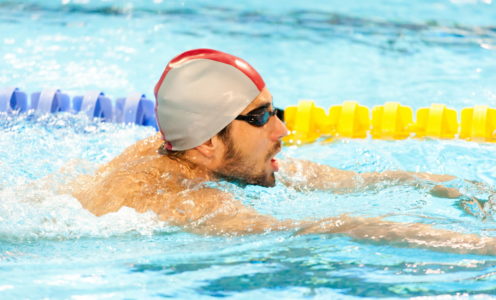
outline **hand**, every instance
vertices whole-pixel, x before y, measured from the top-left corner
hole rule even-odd
[[[430,190],[430,194],[435,197],[443,198],[447,198],[451,199],[458,198],[463,195],[457,190],[458,189],[448,187],[441,185],[436,185]]]

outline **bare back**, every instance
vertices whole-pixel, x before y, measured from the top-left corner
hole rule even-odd
[[[94,176],[86,175],[80,177],[73,187],[73,194],[82,204],[88,210],[98,216],[119,210],[123,206],[130,207],[141,213],[150,210],[154,211],[163,218],[174,223],[182,223],[181,220],[177,220],[173,213],[178,210],[172,207],[177,205],[181,195],[190,190],[203,181],[204,177],[201,171],[189,168],[187,165],[181,164],[166,156],[160,155],[156,152],[162,142],[159,134],[140,141],[126,149],[123,153],[98,169]]]

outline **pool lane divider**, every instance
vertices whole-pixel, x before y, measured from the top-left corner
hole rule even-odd
[[[327,112],[310,100],[302,100],[295,106],[285,108],[286,125],[291,133],[282,140],[289,145],[300,145],[314,142],[318,140],[331,141],[337,138],[365,138],[369,136],[375,139],[392,140],[400,140],[408,138],[426,138],[451,139],[458,138],[470,141],[485,142],[496,142],[496,110],[486,105],[479,105],[469,108],[463,108],[460,114],[461,118],[459,123],[457,111],[442,104],[433,104],[429,107],[417,109],[415,121],[412,108],[402,105],[397,102],[387,102],[383,105],[374,106],[371,113],[368,107],[361,105],[355,101],[345,101],[340,105],[331,106]]]
[[[45,89],[41,91],[33,93],[31,96],[31,109],[32,109],[42,114],[50,113],[63,112],[70,112],[71,108],[70,98],[68,94],[63,93],[58,89]]]
[[[44,89],[40,91],[32,93],[29,102],[27,94],[19,89],[20,88],[8,88],[0,89],[0,113],[11,113],[16,112],[23,113],[29,111],[40,114],[63,112],[74,113],[84,113],[91,119],[98,119],[104,122],[129,123],[146,126],[151,126],[158,130],[157,123],[155,119],[154,108],[155,103],[143,94],[131,94],[124,98],[117,98],[114,105],[113,101],[102,92],[98,91],[91,91],[87,92],[83,95],[79,95],[72,97],[58,89]]]
[[[94,91],[90,91],[81,96],[73,96],[73,110],[76,112],[84,112],[90,119],[95,118],[99,118],[105,122],[112,122],[113,118],[113,109],[111,99],[105,96],[103,92]]]
[[[383,105],[375,106],[371,110],[355,101],[345,101],[341,104],[332,106],[327,110],[317,106],[313,100],[302,100],[296,105],[285,108],[284,112],[286,125],[291,133],[282,140],[289,145],[299,145],[322,141],[331,141],[337,138],[365,138],[370,136],[374,139],[399,140],[410,138],[429,138],[452,139],[456,138],[479,142],[496,142],[496,110],[486,105],[478,105],[460,110],[460,123],[457,111],[442,104],[433,104],[429,107],[417,109],[415,116],[412,108],[396,102],[387,102]],[[30,101],[28,95],[18,88],[0,88],[0,113],[22,113],[30,111],[41,114],[62,112],[77,113],[85,113],[90,119],[98,119],[105,122],[128,123],[158,128],[154,111],[155,101],[148,99],[145,94],[135,93],[113,101],[102,92],[92,91],[72,97],[58,89],[46,89],[31,94]]]
[[[14,88],[10,87],[11,88],[5,88],[0,91],[0,112],[12,112],[14,111],[25,112],[29,109],[28,105],[28,101],[26,93],[22,92],[18,88]]]
[[[116,101],[115,112],[115,122],[124,123],[132,123],[141,125],[146,126],[153,126],[158,129],[157,124],[155,119],[155,115],[154,108],[155,104],[153,101],[146,99],[146,94],[133,93],[135,94],[131,94],[126,98],[118,98]]]

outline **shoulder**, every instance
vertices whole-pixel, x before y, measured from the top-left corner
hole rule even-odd
[[[129,147],[121,154],[109,162],[101,166],[94,175],[85,175],[73,183],[73,194],[82,204],[86,208],[95,214],[100,215],[117,210],[124,205],[136,208],[145,207],[151,198],[156,198],[160,191],[160,188],[167,190],[172,184],[172,180],[178,176],[177,167],[175,162],[165,156],[159,155],[156,151],[161,142],[159,136],[152,136],[136,143]]]
[[[163,142],[159,134],[157,134],[144,139],[143,139],[128,147],[120,154],[109,162],[101,166],[97,172],[97,173],[101,173],[106,172],[110,169],[114,168],[144,159],[148,159],[159,158],[160,156],[156,151]]]

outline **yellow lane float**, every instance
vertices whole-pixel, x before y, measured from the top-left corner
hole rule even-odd
[[[469,140],[478,141],[485,141],[496,142],[496,109],[492,109],[485,105],[477,105],[472,108],[466,108],[462,109],[461,114],[461,121],[460,138]]]
[[[458,132],[459,125],[457,119],[457,112],[453,109],[449,109],[443,104],[433,104],[428,108],[421,108],[417,110],[416,132],[416,137],[423,137],[444,138],[448,139],[455,138],[455,136]]]
[[[458,121],[458,111],[441,104],[434,104],[426,108],[419,108],[416,112],[416,120],[412,119],[414,114],[412,108],[396,102],[388,102],[383,105],[375,106],[370,114],[369,108],[361,105],[356,101],[345,101],[340,105],[331,106],[327,115],[325,109],[317,106],[312,100],[304,100],[299,102],[297,106],[290,106],[285,109],[285,122],[291,133],[282,140],[288,145],[299,145],[313,142],[322,137],[329,138],[339,137],[354,138],[366,138],[369,134],[372,138],[394,140],[405,139],[409,137],[420,138],[425,137],[447,139],[459,138],[472,141],[485,142],[496,142],[496,109],[490,108],[486,105],[477,105],[471,108],[465,108],[461,110],[461,122]]]
[[[372,123],[371,134],[373,138],[380,139],[404,139],[408,137],[412,134],[414,129],[413,112],[411,108],[407,106],[403,106],[396,102],[388,102],[381,106],[375,106],[372,111]]]
[[[329,120],[332,134],[339,137],[360,138],[365,138],[370,127],[369,110],[367,107],[359,105],[357,101],[345,101],[342,105],[332,106],[329,110]]]
[[[290,106],[285,109],[284,115],[285,122],[290,134],[282,139],[287,144],[297,145],[302,144],[311,143],[315,141],[321,136],[330,134],[329,118],[326,114],[324,109],[316,106],[314,102],[310,100],[300,100],[297,106]]]

